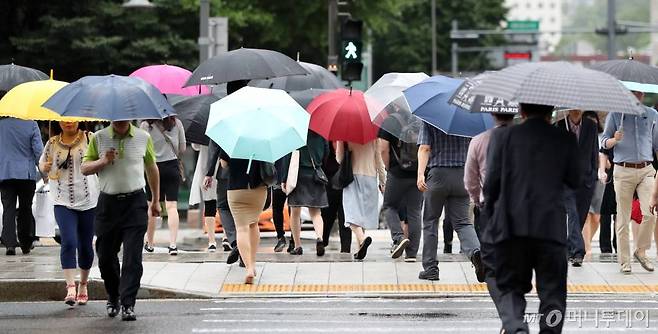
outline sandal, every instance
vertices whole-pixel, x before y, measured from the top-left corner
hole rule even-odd
[[[66,286],[67,290],[67,294],[64,300],[66,305],[70,306],[74,306],[76,302],[76,290],[75,292],[76,285],[74,284],[69,285],[67,284]],[[72,293],[70,290],[72,287],[74,290]]]
[[[80,305],[86,305],[88,301],[88,292],[84,294],[80,293],[77,294],[76,300],[79,306]],[[86,291],[88,286],[88,281],[85,282],[80,282],[79,285],[79,290],[81,290],[81,287],[84,286]]]

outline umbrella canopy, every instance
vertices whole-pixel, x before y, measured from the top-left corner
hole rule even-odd
[[[289,94],[299,105],[306,109],[310,103],[318,96],[332,91],[327,89],[306,89],[308,90],[296,91],[290,92]]]
[[[605,61],[591,65],[590,68],[596,70],[604,72],[609,74],[621,81],[631,82],[643,84],[658,84],[658,68],[642,63],[632,59],[621,59]]]
[[[585,110],[605,111],[634,114],[642,114],[644,110],[637,98],[615,78],[603,72],[588,69],[565,62],[535,62],[515,65],[491,74],[472,90],[472,94],[479,95],[489,95],[520,103],[540,104]]]
[[[210,90],[206,86],[182,87],[193,73],[181,67],[164,64],[166,65],[153,65],[140,68],[129,75],[131,77],[138,77],[150,83],[160,90],[161,93],[166,94],[173,94],[187,96],[191,96],[205,94],[209,94]]]
[[[214,141],[232,158],[255,160],[273,162],[306,144],[306,140],[310,115],[285,92],[281,90],[250,87],[244,87],[211,105],[206,135]]]
[[[425,122],[435,127],[449,135],[468,137],[473,137],[481,133],[494,126],[494,122],[491,114],[481,113],[472,113],[447,102],[455,92],[458,87],[463,83],[463,80],[439,76],[434,76],[404,91],[405,96],[413,114],[420,118]]]
[[[13,64],[0,65],[0,91],[8,91],[20,84],[27,82],[41,80],[45,80],[49,78],[46,74],[38,70]]]
[[[418,134],[423,123],[421,119],[411,113],[410,108],[404,96],[403,96],[388,104],[388,105],[385,109],[381,111],[373,123],[383,130],[389,133],[404,142],[411,143],[416,143],[418,138]]]
[[[172,103],[172,105],[176,111],[178,117],[183,124],[185,132],[186,140],[189,142],[209,146],[209,139],[205,134],[209,117],[211,104],[221,99],[220,97],[212,94],[209,95],[202,95],[180,99]]]
[[[11,89],[0,101],[0,116],[6,116],[28,120],[57,121],[68,121],[72,122],[83,121],[93,121],[94,119],[75,117],[64,117],[55,112],[42,107],[43,103],[59,90],[69,83],[53,80],[40,80],[23,83]]]
[[[87,117],[114,121],[144,119],[161,119],[175,114],[173,108],[156,87],[138,78],[113,75],[106,76],[90,76],[84,77],[62,88],[43,104],[44,107],[52,110],[63,116]]]
[[[491,96],[475,95],[471,93],[472,89],[481,83],[483,79],[493,72],[486,72],[472,78],[468,78],[458,87],[453,96],[449,99],[449,103],[453,104],[464,109],[474,112],[480,112],[504,114],[514,114],[518,113],[518,103],[507,101],[501,98]]]
[[[270,50],[245,48],[242,48],[222,53],[203,62],[195,69],[185,86],[218,84],[241,80],[264,79],[294,75],[305,75],[309,73],[298,63],[289,57],[281,53]]]
[[[343,87],[343,85],[333,73],[321,66],[304,62],[298,62],[309,74],[305,75],[299,75],[287,76],[263,80],[254,80],[249,83],[249,86],[264,88],[271,88],[284,90],[288,92],[301,91],[308,89],[335,89]]]
[[[370,87],[364,94],[371,120],[375,120],[380,113],[391,103],[399,98],[403,97],[403,91],[408,88],[428,78],[427,74],[421,72],[417,73],[389,73],[385,74]],[[401,102],[397,102],[398,108],[403,108],[404,104]]]
[[[322,136],[326,139],[332,141],[345,141],[363,144],[374,140],[377,136],[378,129],[371,121],[368,112],[364,97],[363,92],[356,90],[339,89],[321,95],[316,98],[308,105],[307,109],[311,116],[309,128]]]

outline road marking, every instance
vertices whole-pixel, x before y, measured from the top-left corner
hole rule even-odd
[[[355,308],[333,307],[278,307],[275,309],[268,307],[220,307],[200,308],[200,311],[271,311],[276,310],[277,312],[290,311],[317,311],[348,312],[364,312],[364,310],[373,311],[401,311],[404,313],[408,313],[421,311],[470,310],[495,310],[495,307],[458,307],[447,305],[447,308],[427,307],[407,308],[409,307],[363,307]],[[638,307],[639,309],[652,311],[654,310],[658,310],[658,307]],[[596,307],[585,308],[579,308],[582,309],[601,309]]]

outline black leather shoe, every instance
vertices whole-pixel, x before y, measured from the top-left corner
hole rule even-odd
[[[284,237],[279,237],[276,244],[274,247],[274,252],[278,253],[283,251],[285,248],[287,244],[286,238]]]
[[[21,250],[24,255],[28,255],[33,247],[31,243],[30,245],[20,246]]]
[[[107,301],[106,306],[107,315],[112,318],[116,317],[119,313],[120,307],[118,299],[113,300],[111,299]]]
[[[234,247],[227,258],[227,264],[232,264],[236,262],[237,262],[240,257],[240,255],[239,251],[237,247]]]
[[[439,269],[435,267],[434,267],[427,269],[420,272],[418,278],[424,280],[428,280],[432,281],[435,280],[439,280]]]
[[[480,250],[475,250],[472,256],[471,261],[473,265],[475,268],[475,273],[478,281],[481,283],[485,282],[485,268],[482,262],[481,258],[481,254]]]
[[[121,315],[121,320],[124,321],[135,321],[136,319],[136,315],[134,311],[134,306],[122,306]]]
[[[319,256],[324,256],[325,254],[325,248],[323,240],[318,238],[316,241],[316,255]]]
[[[6,255],[8,256],[12,256],[16,255],[16,251],[14,247],[7,247],[6,251]]]

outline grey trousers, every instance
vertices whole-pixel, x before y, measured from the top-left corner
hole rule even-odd
[[[227,195],[227,184],[228,180],[219,178],[217,180],[217,208],[218,208],[224,234],[224,236],[228,239],[229,243],[234,244],[236,241],[236,230],[234,220],[228,204]]]
[[[464,168],[450,168],[434,167],[429,170],[426,179],[428,189],[424,194],[423,233],[423,243],[422,262],[424,269],[438,267],[437,252],[439,219],[445,206],[447,219],[452,223],[460,241],[461,251],[470,259],[474,251],[481,247],[473,225],[469,220],[469,197],[463,182]]]
[[[422,194],[417,187],[416,178],[404,178],[398,177],[389,172],[387,175],[387,179],[382,209],[385,221],[389,227],[393,241],[398,242],[404,239],[404,233],[400,224],[400,210],[406,213],[406,222],[408,225],[408,238],[410,242],[405,251],[407,257],[416,257],[419,247],[421,235],[421,212],[423,200]]]

